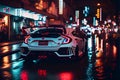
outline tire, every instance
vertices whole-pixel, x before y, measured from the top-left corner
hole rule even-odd
[[[75,59],[78,60],[83,57],[84,53],[83,51],[79,51],[79,47],[77,46],[75,50]]]
[[[79,54],[79,49],[78,45],[75,49],[75,54],[72,58],[72,61],[78,61],[80,58],[78,54]]]
[[[78,56],[79,52],[79,48],[78,45],[75,49],[75,57],[79,57],[79,54]]]

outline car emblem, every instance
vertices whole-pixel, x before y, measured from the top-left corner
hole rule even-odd
[[[44,40],[44,37],[42,37],[42,40]]]

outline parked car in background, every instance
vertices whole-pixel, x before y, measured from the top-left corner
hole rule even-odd
[[[84,55],[85,50],[85,46],[86,40],[77,36],[74,31],[74,35],[73,33],[73,29],[68,28],[64,28],[66,27],[62,25],[48,25],[50,26],[40,27],[32,32],[26,37],[24,41],[21,45],[21,56],[27,57],[33,55],[32,58],[35,57],[36,60],[36,57],[42,56],[44,55],[48,57],[51,56],[62,58],[69,58],[69,59],[81,57],[83,55]],[[40,53],[37,53],[38,52]],[[36,55],[38,56],[35,56]]]

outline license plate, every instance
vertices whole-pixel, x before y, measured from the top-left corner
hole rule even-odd
[[[48,45],[48,41],[39,41],[39,45]]]

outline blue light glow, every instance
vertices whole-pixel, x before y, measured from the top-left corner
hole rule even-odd
[[[84,16],[87,17],[89,13],[90,7],[86,6],[85,5],[83,12]]]

